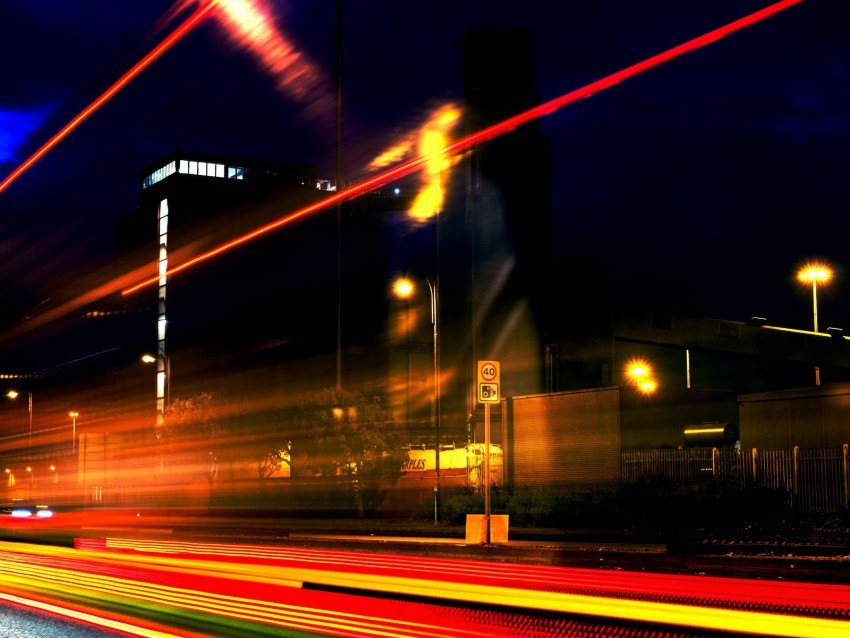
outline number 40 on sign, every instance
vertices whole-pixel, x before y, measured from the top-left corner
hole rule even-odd
[[[498,403],[500,399],[499,384],[500,386],[500,365],[498,361],[479,361],[477,367],[478,375],[478,401],[484,403]]]

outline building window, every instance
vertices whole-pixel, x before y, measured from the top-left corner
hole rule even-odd
[[[143,189],[147,188],[155,184],[176,172],[176,162],[172,161],[148,175],[143,180]]]
[[[650,320],[650,324],[652,328],[667,330],[672,330],[672,316],[668,315],[652,314]]]
[[[718,333],[720,337],[739,339],[740,328],[737,324],[720,323],[718,327]]]

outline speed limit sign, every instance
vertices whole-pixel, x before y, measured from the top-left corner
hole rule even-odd
[[[478,361],[478,401],[484,403],[498,403],[500,400],[500,394],[499,390],[500,382],[500,363],[497,361]]]

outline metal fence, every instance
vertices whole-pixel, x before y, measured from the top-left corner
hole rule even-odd
[[[848,443],[839,448],[803,449],[796,446],[791,449],[762,450],[754,448],[747,450],[732,448],[693,448],[633,451],[623,452],[621,456],[621,476],[624,481],[661,477],[678,482],[687,482],[701,479],[726,481],[745,487],[764,488],[786,493],[793,508],[802,512],[830,513],[847,509],[850,504],[850,465],[848,461]]]

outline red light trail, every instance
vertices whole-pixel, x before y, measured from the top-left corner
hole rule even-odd
[[[83,122],[179,40],[201,22],[221,0],[211,0],[202,6],[156,47],[129,70],[102,94],[61,129],[0,183],[0,193],[4,190]]]
[[[157,638],[172,638],[167,626],[178,616],[195,631],[189,636],[221,635],[224,626],[237,635],[255,635],[257,627],[322,635],[373,638],[377,636],[467,638],[483,635],[542,637],[578,634],[566,630],[578,615],[593,620],[596,628],[607,627],[606,635],[680,635],[683,628],[697,629],[700,635],[728,634],[822,638],[846,637],[850,590],[847,585],[807,583],[497,562],[459,557],[450,559],[407,554],[269,545],[249,545],[176,540],[76,537],[73,548],[17,543],[0,543],[0,581],[4,589],[27,595],[14,601],[32,605],[27,599],[38,598],[52,605],[49,611],[104,626],[101,615],[126,623],[117,629]],[[669,631],[609,631],[621,622],[663,624]],[[142,632],[152,621],[162,630]],[[581,635],[604,635],[585,630]]]
[[[644,60],[491,126],[459,139],[438,152],[408,161],[356,184],[349,188],[280,218],[173,267],[165,272],[144,280],[122,291],[121,295],[128,295],[159,281],[162,276],[172,275],[263,235],[299,220],[313,213],[327,209],[345,200],[352,199],[416,171],[445,154],[455,154],[468,149],[477,144],[493,139],[530,121],[552,113],[567,105],[592,95],[656,66],[719,40],[725,36],[764,20],[790,7],[803,2],[803,0],[783,0]]]

